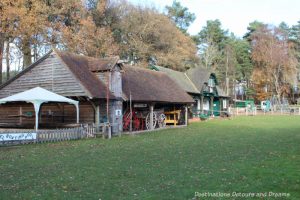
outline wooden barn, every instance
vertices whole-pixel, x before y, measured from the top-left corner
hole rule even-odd
[[[218,85],[217,76],[216,78],[215,74],[201,67],[191,68],[185,72],[181,72],[159,66],[150,66],[152,70],[164,72],[194,99],[194,103],[190,111],[190,112],[194,114],[190,117],[197,116],[203,114],[209,116],[219,116],[227,113],[228,109],[229,97],[225,93]]]
[[[122,105],[121,92],[117,91],[115,87],[107,88],[111,86],[105,83],[106,80],[119,79],[115,77],[120,77],[120,73],[114,71],[121,71],[116,58],[106,59],[95,59],[63,52],[51,51],[16,76],[0,86],[0,98],[8,96],[36,87],[41,87],[60,95],[71,98],[80,102],[79,106],[80,112],[79,119],[80,123],[100,123],[100,121],[110,121],[111,123],[120,124],[122,120],[122,116],[116,117],[113,113],[117,110],[122,110]],[[32,127],[34,124],[33,105],[25,102],[16,102],[18,103],[3,104],[0,108],[0,125],[11,127]],[[76,111],[73,106],[65,103],[50,103],[41,105],[40,116],[40,127],[59,127],[68,124],[76,123]],[[96,75],[102,70],[103,72],[101,78]],[[122,130],[122,124],[115,129]],[[119,83],[121,86],[121,79]]]
[[[54,93],[66,97],[79,101],[79,123],[95,123],[97,127],[100,123],[109,122],[112,128],[112,133],[117,133],[123,131],[123,120],[128,118],[128,111],[130,114],[130,126],[132,130],[151,129],[158,127],[158,122],[157,109],[162,114],[167,111],[176,113],[179,110],[184,110],[188,104],[192,103],[193,99],[176,83],[166,75],[164,73],[130,66],[126,66],[120,62],[118,57],[99,59],[53,50],[22,71],[13,78],[0,86],[0,98],[2,98],[37,87],[41,87]],[[48,102],[42,105],[39,114],[39,127],[43,128],[54,128],[68,126],[72,125],[76,123],[76,109],[67,103]],[[35,117],[33,105],[25,102],[15,102],[0,105],[0,126],[5,127],[23,127],[32,128],[34,125]],[[179,124],[179,116],[166,113],[169,120],[173,120],[174,124]],[[185,114],[181,112],[181,118]],[[148,115],[148,121],[145,119]]]
[[[124,100],[124,129],[128,129],[128,124],[126,127],[126,117],[130,116],[130,110],[133,115],[133,130],[146,129],[151,129],[157,127],[161,127],[166,124],[179,125],[187,124],[187,109],[189,104],[193,103],[193,99],[174,81],[164,73],[147,69],[139,68],[138,67],[124,66],[123,81],[122,79]],[[149,118],[154,120],[150,122]]]

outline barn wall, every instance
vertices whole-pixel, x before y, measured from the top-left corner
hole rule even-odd
[[[123,131],[123,102],[121,101],[111,101],[110,104],[110,121],[112,125],[112,133],[118,133]]]
[[[64,96],[87,96],[81,84],[76,80],[67,67],[63,64],[55,53],[52,53],[51,55],[36,66],[3,88],[1,90],[0,94],[0,98],[2,98],[39,86],[45,89]]]
[[[123,113],[123,102],[120,100],[116,101],[112,101],[111,104],[111,117],[112,129],[112,133],[118,133],[123,131],[123,117],[122,119]],[[117,98],[121,99],[122,97],[123,92],[122,87],[122,74],[121,74],[119,66],[115,66],[115,67],[111,74],[111,78],[110,87],[111,91]]]
[[[32,104],[2,104],[4,105],[0,105],[0,123],[19,124],[34,124],[35,120],[34,117],[30,117],[30,115],[34,115],[34,109]],[[29,117],[18,117],[19,115],[23,115],[22,114],[27,116]]]
[[[123,124],[122,123],[122,109],[123,105],[122,101],[110,100],[109,104],[108,105],[108,109],[109,121],[112,127],[112,133],[118,133],[122,131]],[[99,121],[100,123],[104,123],[108,121],[107,112],[107,106],[106,102],[102,102],[99,104],[95,103],[98,105],[99,105],[100,112],[99,113]]]
[[[111,73],[110,89],[113,94],[118,98],[121,98],[122,96],[123,91],[122,90],[122,75],[120,71],[120,69],[117,65],[114,70]]]
[[[69,104],[63,103],[48,103],[42,105],[40,109],[40,121],[39,119],[40,124],[46,124],[50,126],[54,124],[72,124],[76,123],[76,110],[75,106]],[[33,105],[29,103],[20,103],[18,104],[6,104],[0,105],[0,124],[24,125],[28,125],[33,127],[35,124],[35,113]],[[92,106],[89,102],[80,102],[79,106],[80,114],[79,119],[81,123],[94,123],[94,110]],[[20,115],[25,115],[28,117],[20,117]]]
[[[109,83],[109,88],[112,94],[116,97],[120,99],[122,98],[122,79],[121,70],[120,68],[117,64],[111,71],[101,72],[97,72],[96,75],[101,81],[107,85],[108,81]],[[112,129],[112,133],[117,133],[122,132],[123,128],[123,121],[122,117],[123,111],[123,102],[120,100],[110,100],[109,105],[109,122],[111,123]],[[107,107],[106,103],[102,103],[104,104],[100,104],[100,123],[108,121],[107,120]]]
[[[113,69],[112,71],[98,72],[95,73],[98,78],[99,78],[106,86],[109,80],[109,88],[112,94],[117,97],[122,97],[122,78],[121,71],[120,67],[116,65]]]

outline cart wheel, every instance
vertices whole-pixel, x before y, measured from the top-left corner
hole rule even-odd
[[[166,118],[165,114],[161,113],[158,118],[158,124],[159,128],[162,128],[166,126],[165,118],[166,120]]]
[[[146,126],[147,130],[150,130],[150,114],[149,112],[146,118]],[[155,111],[153,114],[153,126],[155,129],[157,122],[157,115]]]

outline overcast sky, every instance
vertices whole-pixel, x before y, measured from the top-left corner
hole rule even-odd
[[[219,19],[223,25],[223,29],[227,29],[236,35],[241,37],[246,33],[248,24],[255,20],[270,24],[277,25],[282,21],[286,22],[289,26],[294,25],[300,20],[300,0],[179,0],[183,6],[187,7],[191,12],[196,14],[196,19],[189,29],[189,34],[195,34],[199,32],[203,26],[205,26],[207,20]],[[172,5],[173,0],[128,0],[131,2],[138,4],[155,5],[159,10],[163,11],[166,5]]]

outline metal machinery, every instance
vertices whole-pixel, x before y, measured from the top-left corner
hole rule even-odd
[[[123,130],[126,131],[130,131],[130,124],[132,120],[132,131],[146,130],[150,130],[150,112],[148,111],[144,111],[132,110],[132,119],[131,116],[130,110],[128,110],[124,113],[123,118]],[[163,111],[164,110],[154,110],[153,115],[153,128],[161,128],[166,126],[166,122],[165,121],[166,117]]]

